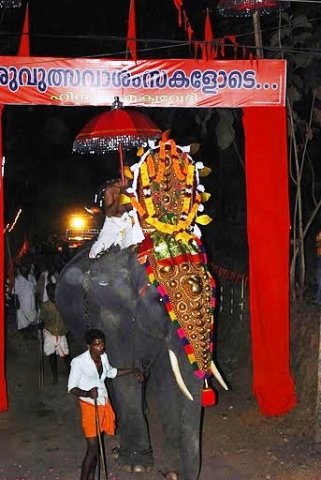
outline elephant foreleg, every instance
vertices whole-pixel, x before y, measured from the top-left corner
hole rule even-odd
[[[178,386],[171,368],[167,348],[152,368],[151,387],[163,426],[164,434],[164,444],[166,464],[162,469],[164,476],[167,480],[197,480],[200,467],[200,430],[201,408],[199,400],[199,383],[192,378],[192,383],[189,387],[194,399],[193,401],[187,399]],[[190,370],[187,369],[188,375],[183,376],[188,380],[191,379]]]
[[[149,471],[153,465],[153,457],[151,448],[148,428],[143,409],[144,401],[142,385],[138,383],[133,376],[128,377],[118,378],[113,381],[117,424],[117,428],[119,432],[121,441],[118,453],[118,462],[126,471],[141,472]]]

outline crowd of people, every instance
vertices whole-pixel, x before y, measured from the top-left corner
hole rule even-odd
[[[8,307],[12,305],[15,323],[18,332],[25,337],[35,337],[41,341],[41,349],[43,356],[47,357],[54,385],[58,382],[58,366],[57,359],[62,358],[69,372],[71,361],[67,337],[68,333],[63,320],[55,304],[55,290],[59,272],[64,265],[63,257],[50,255],[38,257],[26,253],[14,266],[14,278],[6,280],[6,302]]]

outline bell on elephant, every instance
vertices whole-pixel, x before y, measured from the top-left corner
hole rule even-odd
[[[217,401],[215,389],[209,387],[207,379],[205,379],[204,384],[204,385],[201,396],[201,402],[203,407],[211,406],[215,405]]]

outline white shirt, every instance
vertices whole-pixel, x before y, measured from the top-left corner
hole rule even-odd
[[[98,387],[98,393],[97,404],[104,405],[108,399],[108,394],[104,380],[107,378],[115,378],[117,374],[117,368],[112,367],[109,362],[107,354],[103,353],[101,356],[103,371],[100,379],[95,363],[90,354],[90,350],[88,350],[74,358],[71,363],[71,369],[68,381],[68,393],[73,388],[77,387],[83,390],[87,391],[95,387]],[[94,405],[94,400],[88,397],[80,397],[81,400]]]
[[[17,326],[18,330],[28,327],[32,323],[36,321],[36,315],[37,315],[35,299],[36,281],[33,275],[29,274],[27,279],[19,273],[15,278],[13,292],[17,295],[19,300],[20,306],[16,313],[17,321]]]

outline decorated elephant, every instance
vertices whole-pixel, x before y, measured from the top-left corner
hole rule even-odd
[[[56,290],[57,305],[67,325],[76,338],[83,338],[85,330],[91,327],[101,329],[106,335],[107,349],[111,364],[121,368],[131,366],[141,369],[148,381],[150,373],[157,387],[158,412],[164,426],[167,467],[166,474],[168,479],[197,480],[200,468],[201,406],[214,404],[214,392],[208,383],[212,373],[226,390],[227,388],[213,361],[213,316],[215,304],[215,283],[207,267],[206,256],[195,225],[196,213],[202,210],[198,173],[189,156],[172,141],[163,141],[160,146],[144,155],[134,171],[133,187],[128,192],[130,201],[140,219],[144,239],[140,244],[125,248],[111,246],[95,258],[89,258],[88,250],[82,251],[69,262],[61,273]],[[113,380],[113,386],[118,428],[121,440],[118,461],[128,471],[146,471],[153,466],[153,457],[144,405],[143,388],[125,376]]]

